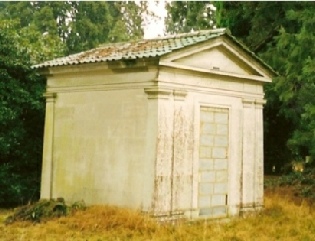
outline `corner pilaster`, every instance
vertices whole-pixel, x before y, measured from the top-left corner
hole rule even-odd
[[[242,165],[242,177],[241,181],[242,185],[242,191],[240,212],[242,213],[250,211],[254,211],[254,199],[255,187],[254,183],[255,173],[255,139],[256,118],[255,111],[255,99],[242,99],[243,105],[243,138],[242,143],[243,141]]]
[[[242,174],[243,172],[242,181],[242,190],[241,209],[241,213],[245,213],[249,211],[255,211],[261,209],[263,205],[263,113],[262,115],[263,104],[265,104],[265,100],[261,99],[243,99],[243,151]]]
[[[256,143],[255,148],[256,146],[255,153],[255,191],[254,200],[256,209],[260,209],[263,207],[264,183],[264,163],[263,156],[264,156],[263,151],[263,142],[264,144],[263,137],[263,106],[266,102],[265,100],[261,99],[256,99],[255,102],[256,127],[255,136],[256,141],[254,142]]]
[[[44,133],[43,156],[42,170],[41,183],[41,188],[40,199],[48,199],[52,198],[52,185],[53,155],[53,146],[54,124],[54,111],[55,107],[56,93],[47,92],[43,95],[46,99],[46,105],[45,124]]]

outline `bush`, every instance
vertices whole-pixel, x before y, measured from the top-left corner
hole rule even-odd
[[[14,171],[14,167],[13,167],[8,164],[2,164],[0,167],[0,207],[14,207],[28,203],[38,200],[39,196],[39,187],[40,181],[38,177],[32,173],[24,173],[18,174]]]
[[[304,197],[310,198],[315,200],[315,168],[309,168],[302,172],[293,172],[289,174],[285,175],[280,178],[279,183],[281,185],[290,185],[294,186],[298,194]]]
[[[69,206],[65,204],[65,200],[62,198],[55,199],[47,200],[42,200],[38,202],[31,205],[27,205],[16,209],[13,215],[9,216],[5,221],[6,224],[10,224],[17,221],[24,221],[39,222],[42,220],[49,219],[57,217],[65,216],[73,211],[80,210],[85,210],[86,206],[83,201],[75,203]]]

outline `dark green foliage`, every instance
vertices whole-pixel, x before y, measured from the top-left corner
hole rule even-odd
[[[0,35],[0,154],[0,206],[6,205],[10,206],[24,203],[32,199],[38,198],[39,183],[41,170],[42,142],[43,135],[44,111],[44,102],[42,95],[44,88],[44,79],[38,75],[35,71],[30,68],[30,56],[24,51],[19,48],[17,40],[12,35],[11,29],[7,28],[1,28]]]
[[[276,172],[280,172],[285,165],[293,160],[302,159],[306,156],[315,154],[314,115],[315,98],[313,97],[315,82],[314,76],[315,72],[314,63],[314,49],[309,47],[315,42],[314,31],[315,20],[314,16],[315,4],[307,2],[224,2],[226,14],[222,13],[224,22],[229,26],[233,34],[239,38],[257,54],[273,67],[280,75],[273,79],[273,83],[265,86],[267,103],[264,109],[264,120],[265,134],[264,140],[265,152],[265,170],[270,173],[272,165],[276,165]]]
[[[88,2],[80,1],[78,2],[72,2],[72,8],[76,10],[74,10],[72,20],[70,24],[71,29],[68,36],[65,40],[67,47],[67,53],[74,53],[93,48],[97,46],[102,43],[110,42],[109,34],[116,20],[114,17],[121,17],[119,10],[116,6],[114,2],[94,2],[90,1]]]
[[[212,27],[209,21],[211,17],[209,16],[205,18],[204,14],[206,11],[206,6],[212,2],[210,1],[173,1],[167,5],[168,15],[166,22],[167,32],[171,33],[175,33],[188,32],[192,30],[200,30],[211,29]],[[222,3],[217,3],[218,11],[219,9],[216,21],[219,26],[220,18],[220,10],[222,6]]]
[[[309,168],[302,172],[293,172],[289,174],[285,175],[282,176],[279,181],[279,185],[285,185],[294,186],[297,195],[309,198],[315,201],[315,169],[313,168]]]
[[[2,2],[0,5],[0,23],[4,21],[9,21],[14,22],[14,30],[24,40],[21,44],[31,55],[33,64],[58,57],[87,50],[98,46],[104,43],[121,41],[143,36],[143,30],[141,26],[142,21],[141,16],[141,11],[145,11],[147,5],[142,2],[143,7],[139,7],[133,2],[124,3],[103,1],[99,2],[88,1],[76,1],[72,2],[66,1],[36,1],[32,2]],[[123,14],[122,10],[123,6],[125,10]]]
[[[273,83],[265,86],[267,103],[264,109],[264,122],[265,172],[271,172],[272,166],[276,166],[276,172],[279,173],[285,165],[293,160],[302,159],[307,155],[315,156],[315,100],[314,96],[315,86],[315,48],[312,47],[315,41],[314,33],[315,19],[315,4],[311,2],[235,2],[215,2],[217,9],[217,27],[228,27],[232,33],[280,74],[273,79]],[[208,29],[199,20],[198,16],[207,2],[193,2],[184,1],[175,3],[170,10],[171,15],[168,19],[169,30],[180,32],[185,25],[199,27],[193,29]]]
[[[287,9],[285,13],[285,19],[292,24],[288,27],[281,26],[278,35],[274,37],[274,42],[269,44],[267,49],[261,56],[270,62],[281,75],[273,80],[273,84],[266,88],[266,96],[269,101],[265,110],[265,114],[270,119],[276,121],[275,125],[269,124],[269,129],[267,129],[266,141],[276,139],[278,143],[278,151],[289,150],[291,157],[289,160],[303,158],[308,155],[315,156],[315,137],[314,132],[315,128],[314,115],[315,99],[313,94],[315,90],[315,76],[314,59],[315,53],[313,48],[309,48],[315,40],[314,32],[312,29],[315,25],[315,19],[313,15],[315,8],[314,4],[304,3],[294,4],[291,9]],[[281,133],[277,132],[280,125],[284,125]],[[271,134],[273,133],[279,133],[279,136]]]
[[[0,25],[1,29],[6,29],[11,38],[13,38],[17,45],[20,51],[27,52],[30,57],[31,63],[36,63],[62,56],[65,51],[65,47],[61,39],[58,34],[59,27],[56,22],[53,10],[47,6],[40,6],[35,2],[29,3],[31,2],[5,2],[0,5]]]

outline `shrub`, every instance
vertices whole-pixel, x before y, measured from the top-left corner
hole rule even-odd
[[[66,216],[70,212],[78,210],[85,210],[86,206],[83,201],[74,203],[73,205],[67,206],[63,198],[58,198],[56,199],[46,200],[42,200],[38,202],[31,205],[26,205],[16,209],[14,213],[5,220],[5,224],[10,224],[17,221],[24,221],[39,222],[44,219],[48,219],[56,217]]]

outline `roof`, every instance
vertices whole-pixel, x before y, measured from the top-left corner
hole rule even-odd
[[[146,39],[130,42],[105,44],[93,49],[75,54],[47,61],[33,66],[33,68],[38,69],[49,67],[71,65],[75,65],[87,63],[104,62],[128,59],[135,59],[144,58],[159,57],[179,49],[209,40],[223,35],[227,36],[264,66],[276,75],[275,71],[241,43],[225,29],[216,29],[214,30],[203,30],[190,33],[179,34],[151,39]]]

